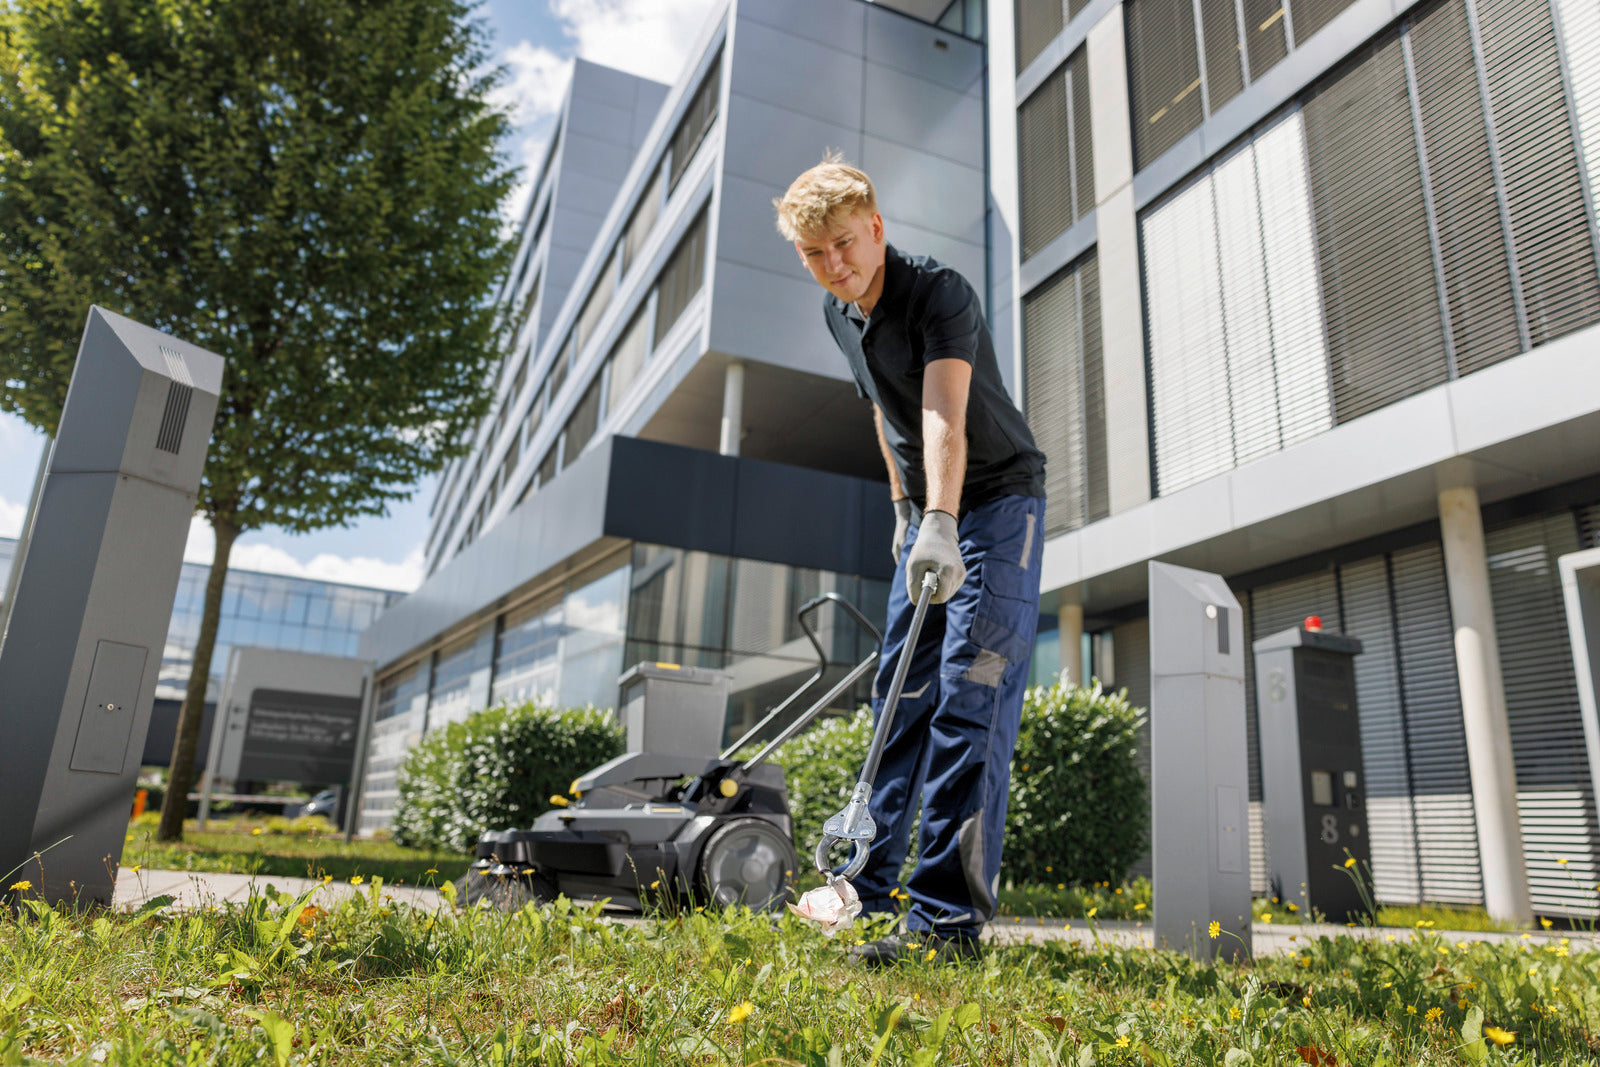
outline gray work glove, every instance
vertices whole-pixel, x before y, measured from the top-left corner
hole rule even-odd
[[[899,564],[902,549],[906,539],[912,516],[912,504],[910,499],[907,497],[898,499],[892,501],[895,513],[895,523],[892,547],[892,555],[895,565]]]
[[[944,511],[924,511],[922,522],[908,560],[906,569],[908,588],[913,604],[919,598],[923,574],[931,570],[937,574],[938,586],[932,597],[932,603],[944,603],[965,583],[967,571],[960,553],[957,521],[954,516]]]

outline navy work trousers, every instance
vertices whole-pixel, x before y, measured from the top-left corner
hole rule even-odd
[[[893,911],[893,898],[920,800],[919,858],[906,887],[912,902],[907,928],[951,938],[974,938],[994,915],[1010,772],[1037,625],[1044,510],[1043,498],[1011,495],[994,500],[962,515],[958,523],[960,550],[969,574],[958,594],[928,611],[887,741],[869,807],[878,828],[867,865],[855,884],[866,911]],[[905,565],[919,528],[911,526],[890,591],[885,643],[873,692],[873,714],[879,717],[915,608],[906,588]]]

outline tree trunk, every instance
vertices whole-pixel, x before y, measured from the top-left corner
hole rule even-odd
[[[240,532],[237,526],[225,520],[213,520],[215,551],[207,583],[200,630],[192,661],[190,676],[179,717],[166,791],[163,800],[157,839],[163,841],[181,841],[188,794],[193,786],[193,770],[204,713],[204,705],[220,617],[225,582],[232,548]]]

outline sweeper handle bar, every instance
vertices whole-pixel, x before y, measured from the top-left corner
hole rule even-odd
[[[831,884],[838,878],[852,879],[865,867],[872,842],[876,836],[876,826],[868,810],[873,784],[925,617],[938,584],[936,572],[930,571],[924,574],[915,609],[861,775],[845,808],[827,820],[815,853],[815,869]],[[840,872],[833,872],[828,855],[835,844],[846,841],[852,844],[851,858]]]
[[[772,723],[823,676],[828,662],[827,655],[811,622],[811,616],[826,603],[835,603],[854,619],[873,639],[873,649],[845,677],[775,737],[756,755],[741,765],[740,772],[746,772],[766,760],[771,753],[810,723],[841,694],[877,664],[882,644],[881,634],[858,608],[837,593],[828,592],[810,600],[799,609],[795,617],[818,654],[818,667],[808,679],[737,741],[721,753],[720,759],[729,759]]]

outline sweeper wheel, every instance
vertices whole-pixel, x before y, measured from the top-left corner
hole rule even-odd
[[[721,907],[743,904],[757,911],[774,910],[789,899],[788,889],[798,865],[795,849],[788,837],[767,821],[753,818],[731,820],[717,829],[709,839],[702,853],[699,868],[701,888],[708,904]]]

